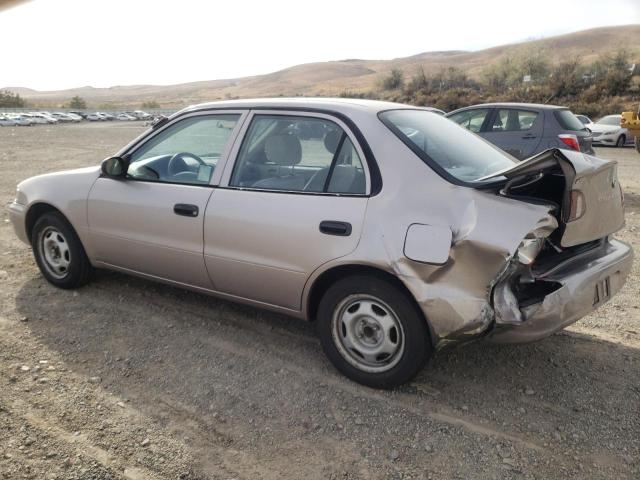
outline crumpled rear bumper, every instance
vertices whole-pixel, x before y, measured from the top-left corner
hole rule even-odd
[[[630,246],[618,240],[612,239],[588,254],[568,261],[550,274],[545,276],[545,280],[558,282],[562,286],[545,297],[542,302],[522,308],[522,322],[518,324],[496,325],[494,329],[488,336],[489,340],[498,343],[523,343],[535,341],[546,337],[570,325],[594,310],[607,301],[621,289],[624,284],[632,266],[634,254]]]

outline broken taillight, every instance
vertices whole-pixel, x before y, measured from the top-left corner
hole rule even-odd
[[[571,198],[571,202],[569,216],[567,223],[578,219],[582,217],[586,210],[585,198],[582,192],[578,190],[572,190],[570,198]]]
[[[570,134],[559,134],[558,136],[559,138],[562,142],[573,150],[578,151],[580,151],[580,147],[578,139],[576,135]]]

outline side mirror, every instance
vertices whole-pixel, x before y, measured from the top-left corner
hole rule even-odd
[[[101,165],[101,170],[104,175],[108,177],[117,178],[122,178],[126,175],[128,168],[128,162],[124,159],[120,157],[111,157],[104,160]]]

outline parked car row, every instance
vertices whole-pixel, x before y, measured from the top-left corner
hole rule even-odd
[[[604,116],[594,123],[589,117],[582,115],[577,115],[577,118],[593,133],[593,145],[606,145],[620,147],[627,145],[634,145],[635,141],[635,135],[625,128],[621,128],[621,122],[622,116],[618,114]]]
[[[116,114],[112,114],[101,112],[97,112],[89,113],[77,111],[73,112],[52,112],[44,111],[40,112],[16,113],[0,113],[0,126],[31,126],[41,124],[76,123],[83,121],[113,121],[111,120],[126,121],[150,120],[153,116],[143,111],[137,110],[135,111],[128,111]]]
[[[447,113],[446,117],[480,136],[520,160],[530,157],[550,148],[562,148],[594,155],[592,145],[608,145],[620,147],[634,143],[635,137],[626,129],[620,127],[621,115],[608,115],[595,122],[583,115],[574,115],[568,108],[559,106],[524,103],[492,103],[466,107]]]

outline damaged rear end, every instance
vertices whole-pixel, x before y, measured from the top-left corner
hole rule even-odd
[[[481,179],[505,178],[497,191],[499,195],[519,201],[548,205],[552,216],[537,225],[527,234],[494,284],[492,294],[492,304],[495,314],[494,327],[489,337],[496,342],[515,343],[534,341],[545,337],[578,320],[608,300],[622,287],[631,268],[633,253],[629,246],[610,237],[624,225],[623,196],[616,174],[616,163],[577,152],[554,149],[546,151],[511,168]]]

